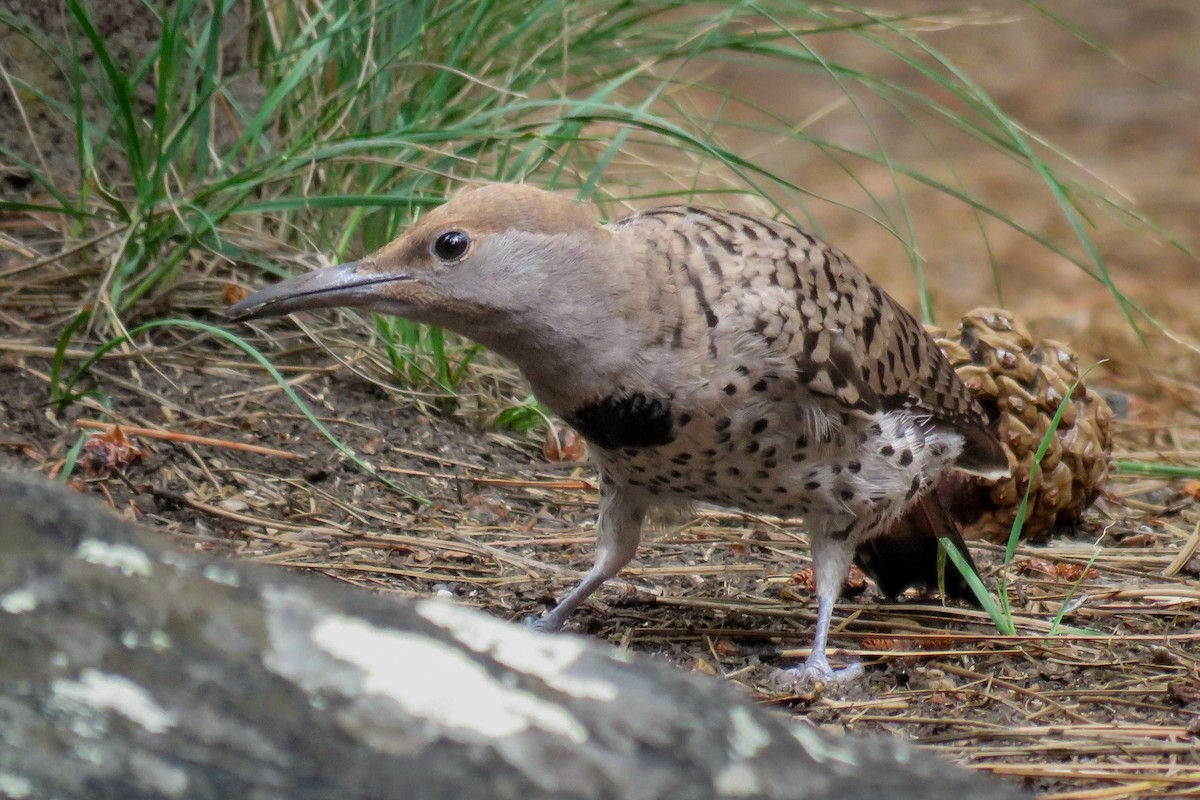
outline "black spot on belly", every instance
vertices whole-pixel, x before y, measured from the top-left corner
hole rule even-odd
[[[565,415],[566,421],[588,441],[602,448],[612,450],[623,448],[633,449],[663,446],[675,440],[670,401],[637,393],[627,395],[612,395],[592,401]]]

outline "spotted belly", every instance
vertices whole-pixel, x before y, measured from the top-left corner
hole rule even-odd
[[[782,406],[771,413],[760,407],[750,413],[714,414],[697,411],[676,413],[669,442],[647,447],[592,448],[605,484],[648,495],[651,504],[695,501],[779,516],[814,516],[847,523],[862,517],[888,518],[897,515],[929,486],[962,449],[961,437],[927,430],[911,413],[890,411],[871,420],[849,415],[822,416],[801,408]]]

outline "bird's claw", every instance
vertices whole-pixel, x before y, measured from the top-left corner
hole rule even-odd
[[[561,624],[557,624],[548,616],[532,616],[526,617],[524,621],[525,627],[540,633],[557,633],[561,628]]]
[[[795,667],[776,669],[768,676],[772,683],[781,688],[792,689],[808,689],[817,686],[843,686],[854,682],[862,678],[864,671],[862,662],[853,662],[840,669],[833,669],[825,657],[815,658],[810,657],[804,664]]]

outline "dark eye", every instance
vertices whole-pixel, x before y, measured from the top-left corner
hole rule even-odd
[[[444,261],[453,261],[463,257],[470,245],[470,237],[462,231],[453,230],[440,234],[433,244],[433,252],[438,258]]]

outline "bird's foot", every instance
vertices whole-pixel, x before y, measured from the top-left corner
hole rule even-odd
[[[526,618],[524,622],[526,627],[540,633],[556,633],[560,631],[562,627],[562,621],[554,618],[552,612],[545,615],[538,617],[531,616]]]
[[[795,667],[774,670],[769,677],[772,683],[782,688],[793,689],[810,689],[819,685],[826,686],[844,686],[861,679],[864,673],[862,662],[853,662],[840,669],[834,669],[829,663],[824,653],[813,653],[803,664]]]

